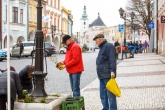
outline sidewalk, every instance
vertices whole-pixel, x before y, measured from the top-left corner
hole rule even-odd
[[[117,98],[118,108],[118,110],[165,110],[165,57],[153,54],[135,54],[135,58],[127,59],[123,60],[117,67],[117,77],[116,79],[122,93],[120,98]],[[101,102],[99,96],[99,83],[98,78],[81,90],[81,92],[85,99],[85,104],[86,110],[102,110]]]

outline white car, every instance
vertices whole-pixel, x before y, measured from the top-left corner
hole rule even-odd
[[[66,53],[66,49],[67,48],[63,47],[61,49],[60,47],[59,53],[64,54]]]

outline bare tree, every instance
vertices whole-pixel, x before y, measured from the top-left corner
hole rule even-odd
[[[149,29],[148,30],[147,25],[150,21],[151,23],[153,19],[152,12],[152,4],[151,0],[129,0],[128,5],[127,3],[126,9],[129,14],[131,14],[131,12],[134,12],[135,14],[135,18],[133,20],[134,23],[139,24],[138,26],[138,30],[139,29],[147,34],[150,40],[151,29]],[[129,22],[131,21],[126,21]]]

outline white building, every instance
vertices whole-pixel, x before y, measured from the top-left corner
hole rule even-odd
[[[114,43],[115,41],[115,34],[116,26],[111,26],[113,27],[109,27],[110,29],[109,37],[110,36],[109,42]]]
[[[45,25],[47,30],[46,39],[47,42],[54,42],[55,46],[56,44],[56,49],[59,50],[60,46],[60,37],[62,33],[61,32],[61,18],[62,20],[61,13],[61,0],[47,0],[46,10],[46,14],[45,16],[49,17],[51,20],[50,21],[45,24],[47,25]],[[54,30],[52,33],[52,26],[54,27],[53,31]]]
[[[20,41],[26,41],[27,39],[28,33],[27,29],[28,25],[27,20],[27,0],[12,0],[14,1],[10,1],[10,46],[14,45],[12,44]],[[1,20],[2,24],[2,48],[6,48],[7,46],[7,0],[2,0],[2,22]]]

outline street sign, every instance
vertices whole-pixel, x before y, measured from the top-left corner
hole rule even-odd
[[[147,28],[154,28],[154,23],[151,22],[147,24]]]
[[[124,32],[124,24],[119,24],[118,27],[118,32]]]
[[[161,16],[161,23],[165,23],[165,16]]]
[[[48,22],[52,20],[47,16],[42,15],[42,19],[44,22]]]
[[[43,30],[43,34],[47,34],[47,30]]]

